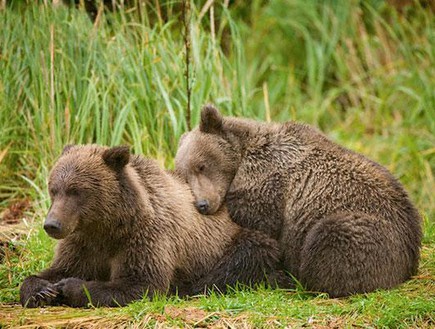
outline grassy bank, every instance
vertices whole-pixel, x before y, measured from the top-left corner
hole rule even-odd
[[[159,159],[163,166],[171,167],[179,136],[187,130],[186,113],[188,96],[186,89],[184,32],[179,5],[159,3],[163,18],[148,4],[149,15],[139,18],[133,10],[108,15],[96,25],[91,24],[85,12],[41,5],[0,10],[0,213],[17,201],[28,199],[32,205],[24,211],[24,236],[7,243],[2,252],[0,268],[0,324],[14,326],[55,322],[60,325],[70,321],[79,327],[95,324],[127,327],[136,325],[211,326],[316,326],[429,327],[434,324],[435,294],[435,83],[435,15],[425,8],[417,7],[400,14],[380,1],[352,1],[344,2],[304,0],[263,2],[254,0],[249,7],[236,1],[228,9],[216,4],[201,15],[201,6],[192,5],[190,32],[191,50],[189,80],[191,87],[192,125],[196,125],[200,106],[212,101],[227,114],[244,116],[262,120],[284,121],[294,119],[315,125],[339,143],[364,154],[387,167],[404,185],[424,217],[425,236],[419,275],[399,288],[345,299],[334,300],[300,291],[240,290],[225,296],[198,297],[191,300],[165,299],[138,302],[118,310],[107,309],[76,311],[55,308],[42,312],[9,306],[17,300],[19,283],[27,276],[49,266],[54,244],[40,227],[49,205],[46,183],[49,170],[65,143],[131,144],[135,152]]]

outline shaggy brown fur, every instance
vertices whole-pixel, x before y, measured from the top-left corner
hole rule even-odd
[[[334,143],[310,126],[293,122],[267,124],[244,119],[224,117],[211,105],[203,108],[200,127],[182,137],[176,157],[176,169],[189,183],[194,193],[198,210],[205,214],[213,214],[223,203],[227,205],[232,219],[243,227],[260,230],[279,241],[285,268],[312,290],[326,292],[335,297],[372,291],[381,288],[391,288],[408,279],[417,271],[421,239],[421,219],[399,182],[382,166]]]
[[[30,276],[23,282],[20,292],[21,303],[28,307],[63,304],[78,307],[86,306],[90,302],[96,306],[112,306],[123,305],[144,295],[173,292],[179,288],[188,294],[202,292],[205,288],[214,286],[221,290],[236,283],[253,284],[263,281],[268,277],[272,281],[279,280],[281,275],[277,269],[279,253],[277,242],[261,233],[241,228],[231,221],[225,209],[221,209],[211,218],[199,214],[194,207],[192,194],[188,186],[172,174],[160,169],[154,161],[131,155],[126,147],[107,148],[93,145],[67,147],[53,168],[49,181],[49,191],[52,202],[44,227],[50,237],[60,239],[52,266],[36,276]]]

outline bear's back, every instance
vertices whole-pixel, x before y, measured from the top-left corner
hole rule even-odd
[[[292,124],[300,129],[292,128],[291,133],[302,141],[304,152],[296,158],[290,167],[288,196],[289,206],[293,211],[299,208],[295,205],[300,200],[307,204],[303,208],[317,208],[318,214],[323,215],[333,212],[345,210],[359,211],[372,215],[380,216],[384,218],[399,219],[410,216],[415,217],[416,213],[403,187],[397,180],[386,168],[362,155],[336,144],[321,133],[306,125]],[[299,135],[293,132],[298,131]]]
[[[223,208],[213,216],[206,216],[199,214],[194,206],[194,198],[188,185],[172,172],[162,170],[155,160],[134,155],[129,162],[140,178],[142,186],[146,191],[153,209],[154,215],[157,220],[155,224],[160,226],[162,238],[168,239],[168,248],[172,249],[179,257],[177,261],[177,275],[182,278],[187,277],[191,279],[209,270],[209,266],[220,258],[226,246],[230,245],[234,235],[238,232],[239,228],[230,218],[225,208]]]
[[[392,222],[399,235],[412,230],[414,236],[420,236],[420,221],[418,213],[410,201],[404,189],[387,169],[363,156],[336,144],[316,129],[308,125],[295,122],[287,122],[283,124],[251,123],[252,134],[245,144],[245,152],[238,171],[227,194],[227,202],[232,218],[243,226],[262,230],[278,239],[282,226],[291,225],[301,235],[305,234],[318,219],[335,212],[346,211],[362,212]]]

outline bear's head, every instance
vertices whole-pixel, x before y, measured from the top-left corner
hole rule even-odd
[[[96,229],[105,225],[104,221],[114,210],[120,199],[120,188],[119,180],[129,160],[130,153],[128,147],[123,146],[110,148],[93,145],[74,146],[68,145],[64,149],[60,157],[54,166],[50,174],[48,186],[51,200],[51,206],[44,224],[45,231],[52,237],[56,239],[62,239],[75,231],[82,231],[91,234]]]
[[[203,214],[212,214],[216,212],[225,201],[225,196],[237,171],[240,160],[240,154],[234,134],[228,131],[223,118],[217,109],[210,105],[206,105],[202,110],[201,115],[201,119],[199,127],[190,132],[186,133],[181,137],[175,160],[176,172],[187,181],[191,188],[195,199],[195,205],[199,212]]]

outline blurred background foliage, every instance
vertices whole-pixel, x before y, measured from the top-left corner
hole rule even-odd
[[[299,120],[317,126],[334,140],[383,164],[403,182],[424,215],[433,219],[435,214],[434,180],[435,158],[435,31],[434,8],[429,1],[336,0],[214,1],[190,1],[187,13],[181,1],[110,0],[105,2],[84,0],[65,6],[58,1],[44,0],[34,1],[2,0],[0,15],[0,207],[24,198],[41,201],[45,208],[47,204],[46,181],[49,170],[64,145],[69,143],[130,144],[135,152],[156,158],[170,169],[180,135],[188,129],[186,76],[191,86],[191,125],[196,126],[201,106],[209,102],[216,104],[225,114],[249,117],[269,121]],[[186,32],[190,42],[189,71],[186,75]],[[187,30],[183,20],[183,9],[189,22]]]

